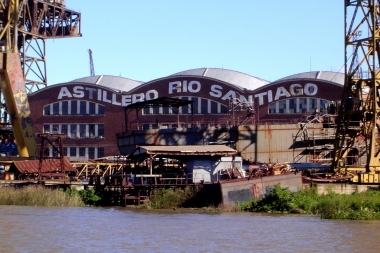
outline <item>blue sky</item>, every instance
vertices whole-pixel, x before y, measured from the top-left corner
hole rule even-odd
[[[230,0],[142,0],[138,1],[124,0],[101,1],[97,0],[66,0],[66,8],[81,12],[82,16],[81,30],[84,37],[76,38],[47,40],[47,67],[49,84],[62,83],[90,75],[88,48],[92,50],[96,75],[107,75],[120,76],[145,82],[185,70],[205,67],[230,69],[271,81],[290,75],[312,70],[343,71],[344,59],[344,0],[317,0],[311,1],[289,0],[285,1],[245,0],[234,1]]]

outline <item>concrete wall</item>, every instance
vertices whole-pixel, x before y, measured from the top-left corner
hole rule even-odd
[[[372,189],[379,189],[379,186],[377,185],[349,184],[345,184],[341,183],[337,184],[331,184],[325,183],[327,184],[316,184],[318,194],[326,194],[330,191],[332,191],[339,194],[349,194],[363,192]]]
[[[255,188],[257,197],[262,198],[269,193],[273,189],[275,185],[280,184],[280,186],[284,188],[289,188],[293,193],[301,189],[302,189],[302,179],[300,173],[296,174],[285,174],[273,176],[263,177],[249,180],[245,179],[239,180],[221,181],[221,186],[222,198],[223,204],[229,205],[233,205],[237,202],[249,201],[255,197]]]

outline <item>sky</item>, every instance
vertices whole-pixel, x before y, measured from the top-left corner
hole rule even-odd
[[[241,0],[235,1],[229,0],[114,0],[110,1],[90,0],[66,0],[66,8],[81,13],[81,28],[82,38],[48,39],[46,46],[48,85],[66,82],[91,75],[88,49],[92,50],[93,61],[96,75],[108,75],[125,77],[134,80],[146,82],[186,70],[206,67],[227,69],[237,71],[269,81],[273,81],[294,74],[312,71],[344,71],[344,0],[334,0],[303,1],[297,0]]]

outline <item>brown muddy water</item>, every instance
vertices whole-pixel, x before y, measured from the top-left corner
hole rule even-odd
[[[159,211],[126,209],[122,208],[55,208],[11,206],[0,206],[0,252],[360,252],[380,252],[380,245],[376,238],[380,233],[380,221],[357,221],[323,220],[318,216],[306,215],[285,215],[238,213],[213,213],[190,210],[173,210]]]

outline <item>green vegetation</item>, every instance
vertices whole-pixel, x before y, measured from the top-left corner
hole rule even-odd
[[[100,197],[96,195],[94,189],[77,191],[75,188],[71,189],[61,190],[63,189],[53,189],[42,186],[29,186],[20,188],[8,187],[0,187],[0,205],[12,205],[35,206],[67,206],[76,207],[88,205],[95,205],[100,198]]]
[[[150,197],[147,203],[142,206],[142,208],[153,209],[169,209],[182,207],[186,205],[186,203],[195,197],[196,193],[191,187],[187,187],[183,189],[171,189],[173,188],[165,189],[160,189],[153,192],[152,197]]]
[[[248,202],[244,202],[239,204],[240,209],[244,211],[257,212],[269,212],[292,213],[318,214],[325,219],[342,219],[361,220],[380,219],[380,191],[369,191],[351,194],[339,194],[335,193],[330,190],[327,195],[318,195],[315,188],[307,189],[292,193],[289,189],[280,187],[279,185],[276,185],[272,192],[263,199],[254,199]]]

